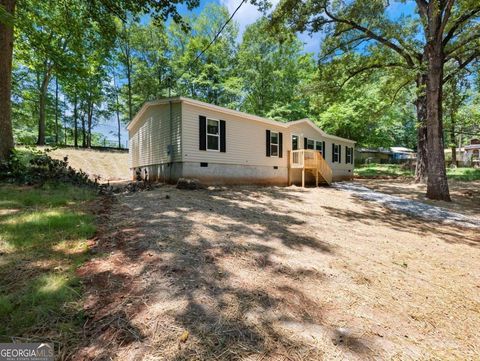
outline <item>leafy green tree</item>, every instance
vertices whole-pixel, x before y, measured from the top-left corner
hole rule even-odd
[[[451,162],[452,166],[457,166],[457,144],[459,116],[460,109],[465,106],[471,96],[471,92],[469,91],[470,83],[465,73],[459,73],[452,77],[450,81],[445,84],[445,91],[443,97],[444,97],[445,111],[443,114],[444,118],[444,123],[447,130],[447,139],[449,140],[448,144],[451,150]]]
[[[409,87],[403,88],[397,93],[399,81],[392,77],[389,71],[379,71],[372,73],[363,73],[354,77],[349,77],[349,67],[356,62],[358,57],[353,54],[349,54],[330,63],[319,65],[319,69],[310,86],[311,98],[311,110],[321,128],[334,134],[356,140],[358,146],[375,147],[388,147],[401,144],[412,147],[412,136],[415,140],[415,116],[411,103],[411,99],[414,95]]]
[[[387,66],[405,68],[407,73],[416,72],[419,95],[425,96],[425,101],[420,97],[417,111],[421,117],[425,114],[425,126],[427,137],[428,165],[427,194],[428,198],[450,201],[444,158],[442,112],[442,84],[450,79],[451,74],[444,74],[445,63],[454,63],[457,69],[465,68],[480,56],[479,44],[480,30],[477,23],[480,16],[480,4],[476,1],[464,0],[415,0],[417,18],[406,17],[392,18],[387,13],[389,3],[382,1],[359,0],[348,2],[341,2],[325,0],[300,2],[296,0],[282,0],[273,17],[273,24],[282,24],[286,21],[297,30],[325,31],[328,39],[336,44],[333,48],[348,52],[360,49],[366,44],[373,42],[381,46],[387,51],[394,54],[402,62],[371,64],[376,67]],[[336,55],[336,50],[331,53]]]
[[[187,32],[177,24],[172,23],[170,27],[171,47],[172,51],[171,60],[173,64],[173,78],[176,82],[172,84],[177,94],[185,95],[218,105],[235,107],[238,103],[240,88],[240,82],[236,75],[236,40],[238,33],[238,27],[236,23],[230,22],[223,31],[221,36],[202,55],[202,52],[213,39],[217,32],[226,22],[230,15],[226,7],[211,3],[206,5],[198,16],[185,19],[191,30]]]
[[[303,118],[308,115],[308,98],[303,90],[313,76],[315,67],[312,54],[305,54],[301,41],[287,29],[283,29],[275,34],[268,32],[268,21],[263,18],[247,28],[244,34],[238,53],[238,76],[242,81],[242,98],[244,98],[241,108],[248,112],[281,120],[291,120]]]
[[[85,1],[71,0],[61,3],[51,0],[36,2],[30,6],[31,2],[27,0],[19,2],[15,0],[0,0],[0,110],[0,161],[8,158],[14,145],[12,128],[11,113],[12,65],[12,58],[14,46],[14,28],[16,11],[20,14],[19,18],[30,20],[29,24],[21,21],[15,26],[23,24],[37,30],[41,29],[41,35],[48,34],[54,31],[48,23],[36,23],[38,13],[36,6],[48,8],[61,5],[65,10],[66,17],[62,20],[65,26],[69,26],[69,20],[82,20],[86,26],[91,21],[95,26],[96,30],[105,36],[115,36],[110,27],[104,27],[104,23],[109,24],[104,20],[116,17],[123,18],[126,13],[138,14],[151,13],[156,17],[165,20],[171,15],[176,22],[181,22],[181,17],[175,8],[179,4],[186,3],[189,9],[199,5],[199,0],[177,0],[173,1],[163,0],[120,0],[116,1],[106,0],[89,0]],[[49,72],[50,62],[55,60],[47,56],[43,81],[51,77]],[[44,133],[43,124],[39,125],[39,143],[43,142]],[[63,48],[65,39],[60,37],[56,39],[59,46]],[[79,15],[76,11],[79,7],[86,10]],[[41,19],[48,18],[48,14],[41,14]],[[21,26],[18,33],[23,34]],[[52,34],[53,39],[56,34]]]

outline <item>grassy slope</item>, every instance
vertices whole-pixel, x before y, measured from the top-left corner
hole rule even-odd
[[[404,168],[400,165],[394,164],[369,164],[369,165],[357,167],[355,170],[355,175],[362,177],[413,177],[413,171]],[[455,169],[447,168],[447,174],[449,179],[463,181],[471,181],[480,180],[480,169],[470,168],[457,168]]]
[[[80,286],[75,276],[75,269],[87,259],[87,241],[95,232],[94,217],[85,211],[86,202],[96,197],[92,190],[65,185],[37,188],[25,186],[0,185],[0,340],[9,341],[13,337],[21,337],[59,340],[65,337],[69,339],[81,320],[81,309],[78,302],[81,296]]]

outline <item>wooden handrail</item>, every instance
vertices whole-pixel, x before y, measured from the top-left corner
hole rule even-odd
[[[318,184],[318,174],[330,185],[332,181],[332,170],[327,161],[323,158],[322,154],[318,151],[309,149],[301,149],[299,150],[294,150],[289,152],[289,167],[292,168],[302,169],[303,173],[306,169],[307,170],[313,171],[316,178]],[[302,186],[304,176],[302,173]]]

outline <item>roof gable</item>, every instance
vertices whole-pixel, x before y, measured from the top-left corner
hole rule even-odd
[[[301,119],[286,123],[290,128],[292,125],[296,125],[304,123],[311,127],[315,130],[323,137],[335,140],[343,141],[352,143],[356,143],[355,141],[348,139],[329,134],[325,132],[316,125],[312,120],[308,118],[303,118],[305,119]]]

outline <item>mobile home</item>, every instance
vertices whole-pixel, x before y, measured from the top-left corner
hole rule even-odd
[[[145,103],[128,126],[130,166],[133,175],[139,174],[152,180],[174,182],[182,177],[199,179],[203,184],[273,184],[278,185],[319,183],[352,178],[354,165],[354,141],[327,134],[320,129],[309,119],[281,122],[214,105],[183,97],[175,97]]]

